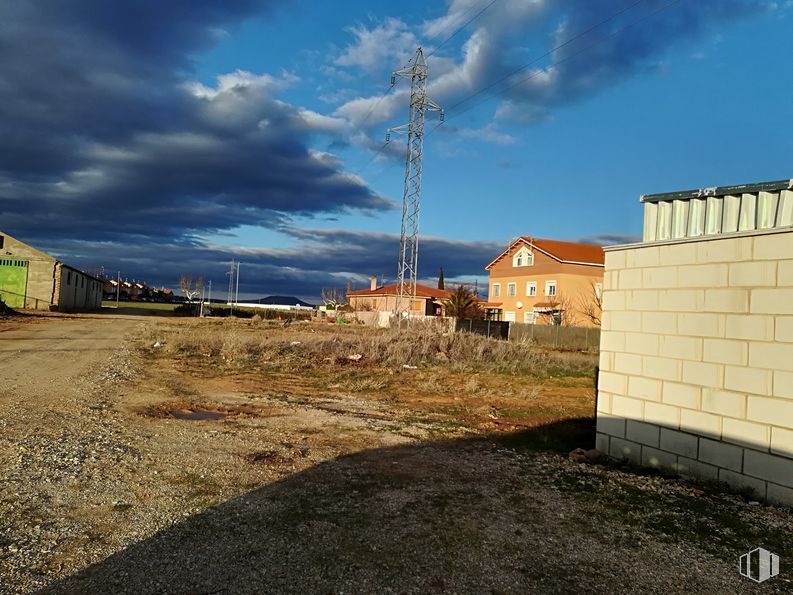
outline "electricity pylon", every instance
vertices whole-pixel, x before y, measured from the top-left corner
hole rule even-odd
[[[403,202],[399,260],[397,279],[398,296],[395,307],[395,313],[399,319],[412,312],[415,300],[418,259],[418,241],[422,172],[422,163],[425,116],[427,111],[438,111],[443,121],[443,109],[427,97],[427,89],[428,70],[422,47],[418,49],[412,66],[395,71],[391,78],[391,86],[395,85],[397,76],[411,79],[410,116],[409,123],[388,129],[385,142],[390,142],[390,136],[392,132],[402,133],[407,132],[407,150]]]

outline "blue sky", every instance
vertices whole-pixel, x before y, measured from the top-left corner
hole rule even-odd
[[[586,0],[456,0],[432,2],[344,2],[239,0],[230,3],[129,1],[112,11],[91,0],[77,0],[68,12],[53,1],[1,8],[0,59],[17,65],[0,73],[0,97],[8,107],[0,123],[0,151],[11,156],[0,163],[0,229],[87,268],[101,266],[152,283],[174,286],[180,273],[203,275],[222,286],[228,259],[244,261],[240,290],[245,295],[290,294],[316,301],[322,287],[364,284],[370,274],[395,276],[404,166],[403,148],[397,140],[379,154],[386,128],[405,122],[408,110],[405,81],[382,99],[392,70],[403,65],[421,44],[430,54],[430,96],[447,109],[445,123],[437,129],[431,114],[425,146],[420,273],[429,282],[443,265],[447,279],[485,280],[483,267],[512,236],[523,235],[585,241],[627,242],[641,232],[640,194],[789,178],[793,140],[786,130],[793,95],[789,43],[793,2],[754,0]],[[602,25],[508,78],[504,76],[604,20]]]

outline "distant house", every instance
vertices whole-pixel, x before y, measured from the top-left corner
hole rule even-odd
[[[102,297],[102,281],[62,262],[51,256],[0,231],[0,298],[10,307],[20,309],[49,310],[67,311],[100,308]]]
[[[348,306],[355,311],[393,312],[395,310],[399,294],[399,286],[394,284],[377,287],[377,277],[372,277],[369,289],[347,291]],[[450,297],[452,292],[447,290],[435,288],[420,284],[416,284],[416,294],[412,312],[417,315],[434,316],[445,316],[445,308],[444,301]]]
[[[599,313],[599,301],[604,275],[604,252],[601,246],[526,237],[520,237],[485,267],[490,274],[487,303],[483,304],[488,319],[536,324],[573,324],[577,326],[592,326],[597,324],[593,320]]]

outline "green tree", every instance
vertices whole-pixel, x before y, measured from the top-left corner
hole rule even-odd
[[[439,272],[438,283],[438,289],[442,289],[441,290],[445,289],[444,284],[444,275],[442,267],[441,267]]]
[[[483,319],[484,313],[477,298],[471,289],[464,285],[460,285],[445,302],[446,315],[461,319]]]

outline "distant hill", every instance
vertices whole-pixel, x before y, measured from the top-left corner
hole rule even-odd
[[[255,303],[275,305],[298,305],[306,307],[314,307],[315,305],[301,300],[293,296],[268,296],[263,298],[248,300],[244,301],[248,303]]]

